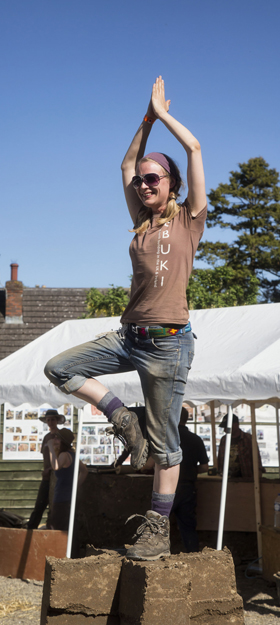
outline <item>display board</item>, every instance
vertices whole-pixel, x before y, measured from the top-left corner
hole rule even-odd
[[[255,411],[257,440],[263,467],[270,468],[278,467],[278,452],[276,422],[276,413],[274,405],[264,404],[263,406],[257,407]],[[188,428],[200,436],[204,443],[209,460],[209,464],[213,465],[212,436],[210,409],[210,405],[203,404],[194,408],[187,406],[189,413],[189,419],[187,423]],[[250,405],[242,403],[234,408],[233,412],[238,416],[240,428],[245,432],[252,434]],[[215,411],[215,416],[216,454],[218,455],[220,441],[224,434],[223,429],[219,428],[219,424],[228,410],[228,406],[221,404]]]
[[[3,459],[8,460],[42,460],[41,447],[43,438],[49,430],[48,426],[38,418],[44,416],[47,410],[52,407],[48,404],[44,404],[35,409],[30,407],[27,402],[16,407],[12,406],[8,403],[4,403],[4,410],[3,439]],[[73,406],[70,404],[64,404],[58,408],[58,413],[63,414],[66,420],[64,426],[58,426],[58,428],[65,427],[69,429],[73,429]]]
[[[48,409],[53,407],[46,403],[36,408],[31,408],[28,402],[15,407],[6,402],[4,406],[3,445],[3,460],[42,460],[41,447],[43,438],[48,431],[48,426],[40,421],[39,417],[44,415]],[[108,422],[106,416],[88,403],[84,408],[80,459],[87,465],[107,466],[112,464],[122,452],[124,448],[121,442],[106,433]],[[278,457],[275,406],[265,405],[256,409],[256,423],[257,439],[263,467],[278,467]],[[190,430],[197,433],[203,440],[209,460],[209,464],[213,465],[212,440],[212,433],[210,421],[210,406],[205,404],[194,409],[189,407],[189,420],[187,424]],[[250,407],[246,404],[241,404],[234,408],[234,412],[238,415],[241,429],[251,434],[251,420]],[[216,431],[216,443],[217,455],[221,437],[225,434],[218,424],[226,413],[227,407],[222,405],[219,409],[215,409]],[[63,427],[73,429],[73,405],[64,403],[57,411],[65,416],[66,421]],[[124,463],[130,464],[130,457]]]
[[[83,421],[81,443],[80,458],[84,464],[90,465],[105,466],[111,465],[122,452],[124,448],[123,444],[119,440],[114,438],[111,434],[109,437],[105,430],[109,426],[107,418],[98,409],[88,403],[84,408],[83,413]],[[124,464],[130,464],[130,457],[123,463]]]
[[[35,408],[26,403],[16,407],[12,406],[8,403],[4,403],[3,451],[3,460],[42,460],[41,447],[43,439],[49,430],[48,426],[39,419],[51,406],[47,404]],[[88,403],[83,409],[83,420],[80,458],[86,465],[94,465],[107,466],[113,463],[118,456],[122,453],[124,446],[119,440],[107,435],[106,430],[109,424],[104,414]],[[73,405],[65,404],[58,408],[58,412],[66,417],[66,423],[58,428],[64,427],[73,430]],[[130,457],[124,463],[130,464]]]

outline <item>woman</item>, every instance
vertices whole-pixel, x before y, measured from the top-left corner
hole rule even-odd
[[[73,431],[63,428],[56,432],[54,438],[49,440],[47,444],[49,449],[51,466],[55,470],[56,480],[50,523],[52,529],[64,531],[68,531],[73,479],[75,454],[72,447],[74,436]],[[78,487],[83,483],[87,476],[88,472],[87,467],[80,461],[79,466]]]
[[[159,76],[153,86],[152,95],[147,112],[130,146],[122,164],[123,185],[128,208],[134,224],[135,235],[130,247],[133,270],[133,276],[130,301],[121,319],[122,327],[120,331],[102,336],[96,340],[69,350],[49,361],[45,371],[50,380],[66,393],[71,393],[94,405],[106,415],[116,436],[124,439],[131,454],[131,465],[139,470],[150,456],[155,460],[155,470],[151,508],[137,532],[139,537],[134,546],[127,551],[127,558],[151,560],[170,554],[169,517],[176,490],[182,453],[180,447],[178,427],[186,382],[194,351],[194,342],[189,321],[186,290],[196,250],[203,232],[206,215],[206,193],[200,145],[191,133],[168,113],[170,101],[165,99],[164,80]],[[123,406],[122,402],[93,377],[103,374],[131,371],[138,370],[145,400],[147,439],[143,434],[136,415]],[[182,205],[175,203],[182,183],[178,168],[170,158],[163,154],[151,153],[144,157],[145,146],[153,124],[157,120],[161,121],[182,145],[187,154],[188,197]]]
[[[42,480],[39,489],[34,509],[27,524],[27,529],[37,529],[44,513],[45,509],[49,506],[49,510],[47,522],[47,528],[50,529],[50,524],[49,520],[51,511],[50,491],[51,491],[50,485],[51,479],[51,468],[49,450],[47,443],[59,431],[57,425],[66,423],[64,415],[58,413],[58,411],[54,409],[48,409],[44,416],[39,417],[40,421],[47,424],[50,430],[44,437],[42,442],[41,451],[43,455],[44,467],[42,474]]]

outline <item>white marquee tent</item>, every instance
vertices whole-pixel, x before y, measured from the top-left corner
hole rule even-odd
[[[197,336],[195,358],[186,389],[185,399],[190,403],[207,403],[215,401],[229,404],[230,428],[232,417],[232,406],[245,401],[263,404],[270,400],[276,407],[278,431],[278,446],[280,451],[279,436],[279,415],[278,400],[280,396],[280,304],[265,304],[252,306],[190,311],[193,331]],[[35,407],[45,402],[57,408],[65,401],[65,395],[49,383],[43,372],[44,366],[48,359],[66,349],[92,339],[100,333],[116,330],[119,326],[119,317],[86,320],[66,321],[0,362],[0,403],[7,401],[14,406],[27,402]],[[101,381],[121,398],[126,405],[143,400],[137,372],[99,377]],[[226,494],[226,490],[231,431],[227,435],[225,459],[222,488],[217,548],[221,550]],[[259,484],[256,437],[254,437],[253,450],[257,528],[260,524]],[[78,461],[75,468],[67,553],[69,558],[71,549],[78,471]],[[67,401],[81,408],[84,403],[69,394]],[[78,459],[82,420],[80,418],[77,451]],[[257,532],[259,551],[261,556],[260,532]]]
[[[198,339],[195,343],[196,353],[186,390],[185,396],[188,401],[205,403],[214,400],[229,404],[240,403],[241,399],[249,401],[266,401],[271,398],[280,398],[280,304],[265,304],[252,306],[190,311],[192,327]],[[44,366],[48,359],[66,349],[92,339],[99,333],[117,329],[119,325],[119,317],[66,321],[48,332],[0,362],[0,403],[7,401],[16,406],[26,402],[34,406],[47,402],[56,408],[65,402],[65,395],[49,383],[43,372]],[[137,372],[104,376],[99,379],[122,399],[126,405],[143,400]],[[68,396],[68,401],[79,407],[84,404],[73,396]]]

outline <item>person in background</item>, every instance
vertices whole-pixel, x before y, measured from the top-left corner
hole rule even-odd
[[[56,480],[53,502],[50,520],[51,529],[64,531],[68,531],[74,470],[75,454],[72,447],[74,436],[73,431],[63,428],[55,434],[54,438],[49,440],[47,444],[49,449],[51,466],[55,472]],[[75,522],[74,527],[71,557],[78,557],[79,553],[79,549],[77,528]],[[78,488],[85,480],[88,474],[88,468],[79,460],[79,465]]]
[[[201,438],[196,434],[191,432],[186,425],[189,415],[188,410],[183,405],[179,425],[180,443],[183,455],[183,458],[180,467],[180,472],[179,479],[172,511],[175,514],[182,540],[187,553],[199,551],[199,545],[198,536],[196,530],[196,514],[197,496],[195,484],[198,473],[204,473],[208,471],[208,458],[204,444]]]
[[[253,464],[252,441],[252,435],[241,430],[239,426],[239,420],[237,415],[233,414],[231,441],[230,449],[229,470],[228,477],[237,477],[245,479],[253,479]],[[224,435],[221,439],[219,447],[218,458],[218,472],[222,474],[224,462],[226,435]],[[228,414],[226,414],[220,424],[219,427],[227,430]],[[262,466],[260,454],[258,448],[258,461],[260,474],[266,470]]]
[[[42,474],[42,480],[39,488],[35,505],[28,522],[26,526],[29,529],[37,529],[41,521],[43,514],[49,504],[49,511],[47,525],[49,529],[50,503],[49,499],[50,485],[51,465],[50,460],[49,449],[47,444],[49,440],[53,438],[58,431],[58,424],[62,425],[65,423],[65,419],[64,415],[58,413],[58,411],[54,409],[48,409],[44,416],[39,417],[40,421],[47,424],[49,428],[49,432],[45,436],[42,441],[41,452],[43,455],[44,468]]]

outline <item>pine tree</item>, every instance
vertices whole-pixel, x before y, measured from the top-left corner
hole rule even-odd
[[[205,260],[214,267],[221,264],[232,269],[245,278],[248,274],[258,278],[262,295],[262,301],[280,301],[280,198],[279,175],[276,169],[269,168],[268,164],[262,157],[249,159],[248,163],[239,163],[239,171],[230,171],[229,183],[220,183],[216,190],[211,190],[208,197],[213,208],[209,210],[207,222],[208,227],[219,226],[223,228],[229,228],[238,234],[232,244],[205,241],[200,244],[198,258]]]

